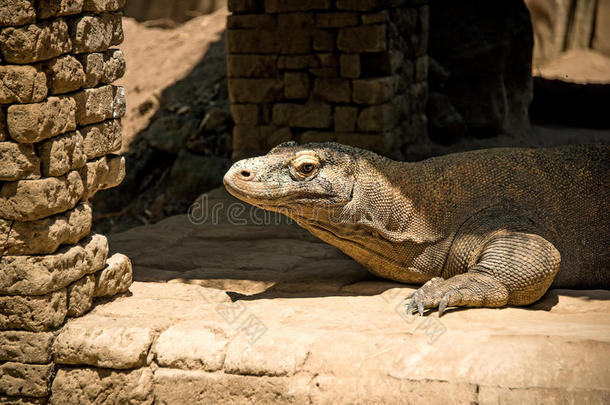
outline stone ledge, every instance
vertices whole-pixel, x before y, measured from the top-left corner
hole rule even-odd
[[[87,365],[112,369],[128,369],[140,367],[147,364],[149,350],[155,336],[153,325],[149,322],[135,321],[131,319],[120,319],[102,318],[91,315],[85,317],[71,320],[65,325],[55,340],[53,347],[55,362],[59,364],[76,365]]]
[[[148,368],[144,368],[127,371],[118,371],[101,369],[81,368],[72,369],[68,368],[58,370],[57,374],[53,381],[50,403],[54,405],[103,403],[114,404],[122,403],[136,405],[153,404],[153,378],[152,371]]]

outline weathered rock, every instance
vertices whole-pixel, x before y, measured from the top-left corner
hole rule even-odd
[[[78,171],[82,178],[84,187],[83,200],[90,199],[98,190],[114,187],[121,183],[125,176],[125,158],[117,155],[107,155],[90,161]]]
[[[95,284],[94,297],[113,296],[127,291],[132,283],[132,265],[130,259],[126,256],[119,253],[116,253],[106,260],[106,267],[95,274]]]
[[[6,121],[6,115],[3,109],[0,109],[0,141],[3,141],[9,138],[8,133],[8,131]]]
[[[227,57],[227,76],[232,78],[235,77],[258,78],[273,78],[277,76],[277,67],[278,57],[274,55],[258,55],[236,54],[229,54]]]
[[[365,25],[358,27],[346,28],[340,29],[337,41],[338,50],[345,52],[361,53],[362,52],[379,52],[387,49],[387,30],[385,25]]]
[[[25,364],[13,362],[7,362],[0,365],[0,393],[12,396],[18,396],[43,397],[48,395],[54,367],[54,364],[42,365]]]
[[[87,162],[87,156],[85,155],[83,137],[79,131],[75,131],[48,139],[42,142],[38,146],[38,152],[40,156],[41,164],[41,171],[44,176],[52,177],[61,176],[70,171],[81,167]]]
[[[120,120],[116,119],[102,122],[102,123],[84,127],[80,129],[84,142],[84,151],[87,160],[89,160],[105,155],[109,153],[118,151],[121,147],[122,139]]]
[[[84,189],[82,179],[76,171],[72,171],[64,176],[48,178],[44,178],[37,180],[22,180],[3,184],[0,190],[0,218],[22,221],[32,221],[72,209],[81,198]]]
[[[57,16],[71,15],[74,14],[79,13],[82,11],[84,0],[38,0],[38,10],[39,18],[45,19],[50,17]]]
[[[186,122],[178,117],[173,115],[160,118],[152,122],[150,126],[143,134],[143,136],[151,147],[166,152],[176,154],[185,147],[187,141],[191,135],[197,131],[198,121],[194,120],[190,120]]]
[[[0,256],[19,255],[46,254],[54,253],[61,244],[75,244],[89,233],[92,221],[92,211],[90,205],[86,203],[81,203],[72,210],[49,217],[33,221],[14,221],[0,220],[0,237],[5,241],[0,250]],[[0,259],[0,263],[6,262],[7,259]]]
[[[217,328],[211,328],[208,323],[187,321],[174,325],[163,332],[157,339],[153,349],[158,364],[162,367],[166,367],[186,369],[200,369],[210,371],[218,370],[222,368],[225,358],[227,346],[229,341],[227,335],[221,330]],[[198,342],[195,346],[194,342]]]
[[[34,3],[34,0],[4,0],[0,5],[0,26],[17,26],[34,22],[36,18],[36,11]]]
[[[274,124],[280,126],[290,126],[308,128],[329,128],[332,122],[331,105],[324,103],[310,102],[304,105],[298,104],[286,104],[280,103],[273,106],[272,116]]]
[[[43,101],[47,94],[46,78],[45,74],[38,69],[32,66],[25,66],[7,65],[5,66],[0,66],[0,104],[21,103],[33,103]]]
[[[34,104],[15,104],[8,107],[7,112],[7,125],[10,136],[17,141],[23,143],[34,143],[76,129],[76,123],[75,119],[76,105],[73,97],[50,97],[43,102]]]
[[[117,11],[125,6],[126,0],[84,0],[84,11],[95,13],[98,13],[108,11]]]
[[[76,122],[80,125],[85,125],[122,117],[125,112],[125,93],[123,88],[110,85],[103,86],[84,90],[74,94],[73,97],[76,103]]]
[[[350,81],[348,80],[336,78],[316,78],[313,90],[313,94],[325,101],[336,103],[349,103],[351,100],[351,90]]]
[[[22,179],[36,179],[40,177],[40,159],[36,155],[33,144],[19,144],[12,142],[0,142],[0,181],[14,181]]]
[[[352,26],[355,26],[359,24],[359,16],[357,13],[349,12],[330,12],[326,13],[316,13],[316,26],[319,28],[340,28]]]
[[[102,74],[99,82],[109,84],[123,77],[125,73],[126,69],[126,62],[123,54],[121,50],[117,49],[111,49],[103,53],[103,69]]]
[[[357,121],[357,126],[359,130],[367,132],[382,131],[392,129],[398,124],[400,116],[399,114],[398,108],[395,103],[386,103],[388,104],[377,105],[365,108],[360,111]]]
[[[311,403],[308,384],[311,377],[301,378],[235,375],[195,370],[183,370],[160,368],[155,372],[154,379],[155,400],[159,403],[168,404],[176,402],[192,404],[199,404],[212,403],[220,405],[228,405],[238,403],[285,404],[296,404],[303,405]],[[325,403],[345,403],[339,399]],[[356,400],[351,403],[358,403]]]
[[[359,54],[342,54],[340,57],[340,73],[341,77],[353,79],[359,77],[361,73],[361,63]]]
[[[276,101],[280,100],[283,96],[283,81],[275,79],[229,79],[229,89],[231,102],[236,103],[256,103]]]
[[[309,81],[309,75],[305,72],[284,72],[284,94],[286,98],[291,99],[306,99],[309,95],[310,82]]]
[[[358,80],[353,80],[353,99],[355,103],[365,105],[371,105],[382,104],[390,101],[394,95],[397,87],[398,81],[396,77],[391,76],[381,78]]]
[[[51,94],[61,94],[77,90],[85,85],[85,71],[78,59],[71,55],[64,55],[43,63],[42,66],[47,78],[47,84]]]
[[[255,125],[259,124],[260,117],[259,110],[259,106],[256,104],[232,104],[231,109],[232,117],[236,125]]]
[[[73,45],[73,51],[76,53],[97,52],[106,51],[110,46],[120,44],[123,40],[123,34],[120,14],[103,13],[103,14],[92,16],[86,15],[71,21],[70,24],[71,37]]]
[[[265,7],[265,12],[270,13],[284,13],[311,10],[321,10],[330,9],[332,5],[330,0],[310,0],[306,1],[298,0],[266,0],[264,5]]]
[[[43,331],[55,329],[63,323],[67,313],[67,302],[66,289],[62,289],[45,295],[31,296],[21,296],[17,295],[7,296],[0,296],[0,329],[19,329],[31,331]]]
[[[310,336],[298,336],[268,331],[266,325],[261,323],[257,326],[263,329],[261,334],[252,333],[242,333],[238,335],[229,343],[224,364],[224,368],[227,372],[236,374],[277,376],[294,374],[301,370],[309,353],[311,344],[314,338]]]
[[[350,106],[336,106],[334,114],[334,128],[336,132],[352,132],[355,130],[358,113],[358,108]]]
[[[0,334],[0,361],[11,361],[23,363],[37,363],[46,364],[52,361],[52,345],[55,334],[54,332],[39,332],[17,331],[2,331]]]
[[[84,365],[114,369],[130,369],[147,365],[148,352],[155,336],[152,325],[141,322],[135,322],[129,319],[113,320],[109,318],[100,318],[93,316],[89,316],[70,320],[63,328],[55,340],[53,347],[55,362],[59,364]]]
[[[0,294],[42,295],[63,288],[86,275],[94,273],[104,267],[108,252],[108,244],[105,236],[96,234],[85,239],[78,244],[63,247],[53,254],[45,255],[21,256],[3,256],[0,260],[3,270],[3,277],[0,281]]]
[[[88,275],[70,285],[67,289],[68,309],[67,316],[72,317],[79,317],[83,315],[92,307],[93,299],[93,294],[95,287],[95,277],[92,275]]]
[[[47,405],[47,397],[41,397],[37,398],[33,397],[9,396],[0,395],[0,403],[8,405]]]
[[[153,403],[153,377],[151,369],[146,367],[140,369],[125,371],[118,371],[102,369],[79,368],[75,369],[60,369],[53,381],[50,403],[54,405],[73,404],[117,404],[122,403],[136,405]]]
[[[35,62],[52,58],[68,52],[72,49],[72,43],[68,34],[68,26],[62,18],[21,27],[12,27],[4,28],[0,35],[0,49],[6,61],[19,64]]]

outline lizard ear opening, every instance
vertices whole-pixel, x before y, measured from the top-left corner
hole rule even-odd
[[[295,141],[287,141],[289,142],[284,142],[272,148],[268,153],[269,154],[271,154],[283,149],[291,148],[299,146],[297,142]]]

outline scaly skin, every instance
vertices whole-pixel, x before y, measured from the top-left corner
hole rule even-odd
[[[228,191],[238,198],[262,208],[286,214],[317,237],[337,247],[369,269],[373,274],[400,282],[425,284],[412,295],[407,308],[410,313],[417,309],[421,315],[428,308],[438,308],[441,314],[448,307],[495,307],[530,304],[542,297],[549,287],[566,288],[610,288],[610,147],[602,145],[561,147],[546,149],[499,148],[446,155],[414,163],[396,162],[367,151],[334,143],[299,145],[291,141],[276,147],[266,155],[237,162],[225,175],[224,182]]]

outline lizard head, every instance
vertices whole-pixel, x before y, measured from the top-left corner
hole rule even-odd
[[[299,145],[295,142],[287,142],[275,147],[266,155],[242,160],[235,163],[224,176],[224,185],[231,194],[244,201],[268,210],[279,211],[289,214],[291,210],[340,207],[351,201],[355,174],[355,148],[333,143]]]

